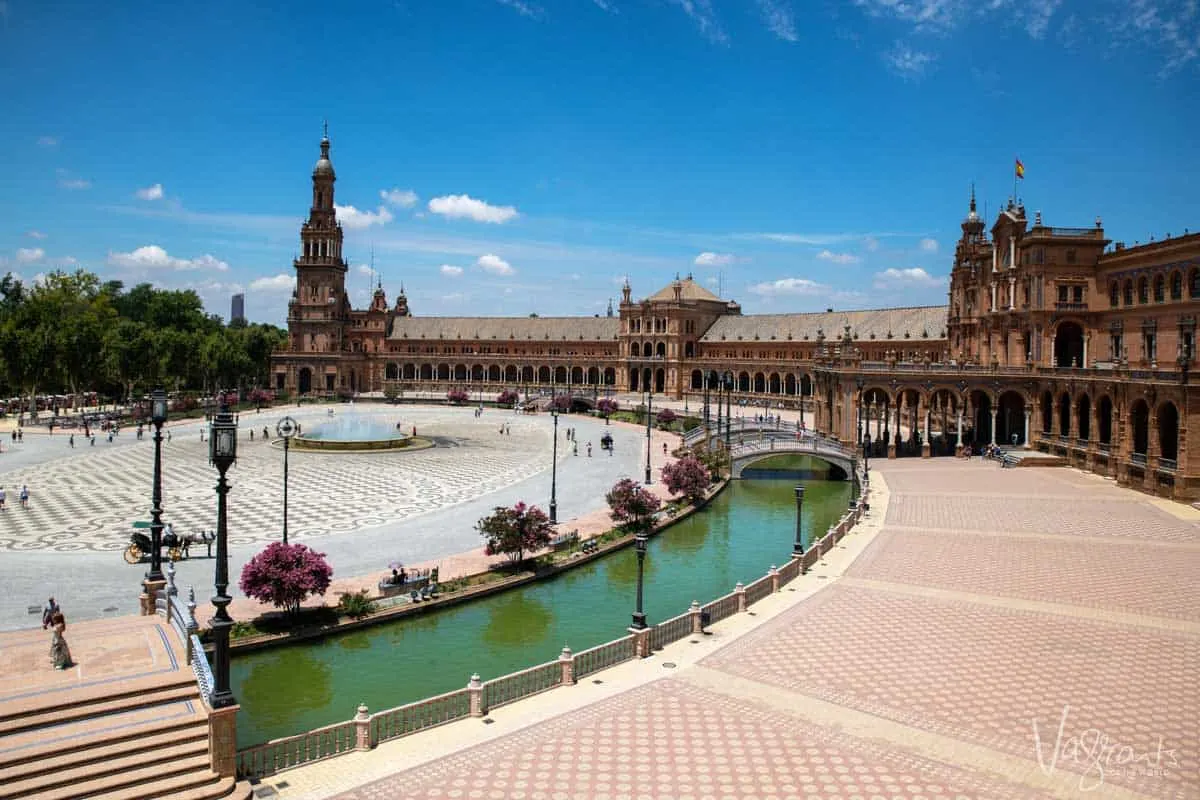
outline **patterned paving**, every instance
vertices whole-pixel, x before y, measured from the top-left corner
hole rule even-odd
[[[289,460],[289,535],[299,540],[378,526],[453,505],[522,480],[546,468],[551,444],[548,433],[517,417],[504,416],[512,434],[499,436],[497,416],[476,419],[463,409],[452,415],[435,409],[405,408],[358,412],[416,424],[419,435],[437,440],[438,447],[422,451],[375,454],[316,454],[292,450]],[[4,473],[2,484],[8,488],[8,510],[0,514],[0,550],[109,551],[127,548],[134,520],[148,520],[147,496],[152,474],[153,444],[149,436],[129,446],[115,447],[98,438],[95,446],[84,446],[80,436],[72,456]],[[243,417],[238,463],[230,473],[231,497],[259,499],[230,503],[230,545],[250,544],[276,537],[282,522],[282,450],[262,440],[260,425],[254,443],[247,438],[254,416]],[[176,430],[163,450],[164,517],[180,534],[210,528],[215,517],[215,470],[207,464],[207,444],[200,442],[199,427]],[[30,486],[30,508],[21,509],[15,499],[21,484]],[[463,469],[464,458],[470,458],[470,469]]]
[[[1200,780],[1200,698],[1197,666],[1200,662],[1200,637],[973,604],[911,597],[833,584],[769,625],[706,659],[705,665],[904,723],[914,728],[975,742],[1018,756],[1033,758],[1033,720],[1039,720],[1042,732],[1056,728],[1064,708],[1069,708],[1069,735],[1095,730],[1138,753],[1155,752],[1160,739],[1180,755],[1174,781]],[[1141,792],[1152,788],[1150,780],[1117,775]]]
[[[1007,536],[975,532],[911,530],[885,530],[847,571],[848,576],[965,592],[1064,604],[1200,622],[1200,547],[1143,548],[1107,538],[1072,539]]]
[[[567,798],[574,800],[633,798],[736,798],[740,800],[782,800],[786,798],[845,798],[898,797],[937,800],[1040,797],[1025,787],[909,753],[900,752],[801,722],[785,715],[675,680],[665,679],[503,738],[339,795],[340,800],[381,800],[393,798]]]

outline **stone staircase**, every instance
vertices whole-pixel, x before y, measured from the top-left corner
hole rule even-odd
[[[0,706],[0,800],[10,798],[124,800],[251,798],[250,786],[231,777],[223,778],[210,769],[207,710],[189,669],[169,673],[108,682],[5,701]]]

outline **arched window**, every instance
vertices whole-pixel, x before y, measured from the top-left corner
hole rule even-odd
[[[1137,288],[1138,292],[1138,300],[1139,304],[1145,304],[1149,302],[1149,283],[1146,277],[1143,277],[1138,280]]]
[[[1115,307],[1119,306],[1119,285],[1114,281],[1110,286],[1110,306]]]
[[[1189,297],[1192,299],[1200,298],[1200,269],[1192,269],[1189,275]]]
[[[1127,279],[1124,284],[1123,289],[1123,301],[1126,306],[1133,305],[1133,280]]]
[[[1174,271],[1171,275],[1170,286],[1170,296],[1172,300],[1178,300],[1182,299],[1183,285],[1183,278],[1182,273],[1178,271]]]
[[[1153,283],[1154,301],[1157,303],[1161,303],[1165,301],[1165,278],[1161,273],[1155,276]]]

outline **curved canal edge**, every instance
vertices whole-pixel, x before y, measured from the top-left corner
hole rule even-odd
[[[576,557],[545,568],[500,579],[421,602],[384,608],[358,619],[339,617],[337,624],[322,626],[309,626],[285,633],[248,636],[230,641],[231,653],[246,653],[317,640],[330,636],[383,624],[401,619],[434,613],[535,583],[553,578],[571,570],[594,562],[612,553],[632,546],[636,540],[632,533],[602,544],[592,553],[577,553]],[[727,478],[716,484],[700,503],[682,506],[677,513],[657,523],[649,534],[656,536],[702,510],[727,487],[731,479]],[[489,571],[462,577],[468,579],[493,573]],[[206,630],[201,638],[208,646]]]

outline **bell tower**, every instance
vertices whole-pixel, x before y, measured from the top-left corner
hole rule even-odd
[[[350,303],[345,291],[345,278],[348,268],[342,254],[343,230],[337,221],[334,200],[335,173],[330,157],[330,142],[326,126],[320,145],[320,155],[312,171],[312,197],[309,215],[300,230],[300,253],[294,261],[296,286],[289,308],[288,325],[291,352],[299,356],[320,357],[320,363],[309,364],[313,391],[331,391],[340,386],[336,358],[346,347],[345,335],[350,313]]]

